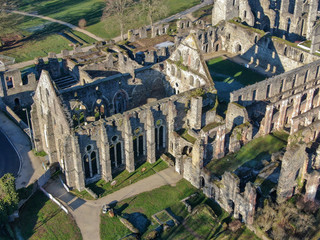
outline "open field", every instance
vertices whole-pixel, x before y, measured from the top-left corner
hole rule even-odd
[[[11,14],[9,18],[17,18],[14,28],[7,29],[0,34],[0,37],[3,42],[12,40],[12,43],[0,49],[0,54],[15,58],[17,62],[31,60],[37,57],[43,57],[47,56],[49,52],[54,52],[59,53],[63,49],[72,49],[71,44],[79,44],[88,45],[94,43],[95,40],[82,33],[70,29],[62,25],[50,22],[37,18],[22,16],[15,14]],[[64,35],[61,34],[65,31]]]
[[[25,205],[20,213],[20,217],[17,223],[17,225],[21,232],[21,235],[26,239],[30,239],[63,240],[63,239],[67,240],[71,239],[78,240],[82,239],[81,235],[80,230],[70,215],[68,215],[63,211],[47,197],[43,193],[39,191],[33,195]]]
[[[28,1],[24,0],[20,6],[20,10],[29,12],[33,11],[37,11],[38,14],[52,17],[76,25],[78,25],[79,20],[83,18],[87,21],[87,30],[98,36],[109,39],[120,35],[120,28],[117,22],[117,17],[111,16],[101,21],[102,13],[103,15],[104,1],[102,0],[67,0],[62,2],[58,0],[44,0],[40,1],[34,0]],[[126,25],[126,29],[137,28],[148,24],[146,13],[141,12],[141,4],[137,3],[128,9],[127,18],[128,22]],[[162,18],[164,18],[189,8],[200,3],[200,0],[164,0],[164,5],[167,5],[168,10]],[[138,14],[131,14],[133,13],[140,13]]]
[[[16,58],[16,62],[20,62],[34,59],[36,57],[42,57],[47,56],[48,52],[54,52],[58,53],[64,49],[71,49],[70,44],[75,43],[60,34],[63,30],[69,30],[66,26],[51,23],[37,18],[22,16],[15,14],[11,14],[9,18],[15,22],[13,26],[2,31],[0,37],[10,39],[17,38],[18,42],[7,48],[0,49],[0,54]],[[86,29],[96,35],[106,39],[110,39],[120,35],[120,28],[116,16],[112,16],[102,19],[103,9],[105,5],[103,0],[68,0],[64,1],[54,0],[30,0],[32,1],[22,0],[20,4],[19,10],[47,16],[73,24],[77,26],[80,19],[85,19],[87,23]],[[136,3],[128,8],[125,26],[126,30],[140,27],[148,24],[146,13],[141,12],[141,3]],[[164,18],[189,8],[200,3],[200,0],[163,0],[164,4],[167,8],[166,14],[160,18]],[[95,40],[79,32],[73,32],[79,37],[84,40],[87,44],[93,44]]]

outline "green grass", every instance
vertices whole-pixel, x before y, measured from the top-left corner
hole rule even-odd
[[[205,197],[204,194],[195,188],[187,181],[183,179],[174,187],[167,185],[151,191],[140,194],[134,197],[129,198],[117,203],[115,209],[118,214],[128,213],[128,214],[138,212],[144,214],[151,222],[146,232],[142,234],[142,240],[152,230],[159,226],[152,218],[153,215],[165,209],[175,215],[178,220],[185,223],[173,228],[167,232],[162,233],[161,239],[196,239],[190,232],[201,236],[205,239],[211,239],[212,236],[222,237],[230,239],[229,236],[240,237],[239,239],[257,239],[255,235],[243,226],[240,230],[235,233],[230,232],[224,228],[231,220],[229,214],[222,209],[217,203]],[[101,239],[120,239],[131,232],[121,223],[117,217],[111,218],[106,214],[101,214],[100,229]],[[194,198],[190,199],[190,204],[199,211],[194,214],[189,214],[181,200],[195,192],[198,193]],[[167,219],[167,216],[158,214],[160,218]],[[188,229],[183,226],[186,225]]]
[[[202,18],[207,16],[211,16],[212,14],[212,9],[213,5],[209,5],[207,6],[206,6],[192,13],[192,15],[193,17],[199,19],[197,18]]]
[[[223,58],[224,57],[218,57],[208,61],[207,64],[208,67],[211,75],[214,81],[222,81],[226,82],[230,84],[234,81],[235,81],[239,82],[245,86],[250,85],[263,80],[265,79],[265,77],[253,71],[231,61]],[[226,77],[219,76],[215,76],[215,74],[213,73],[226,75]]]
[[[266,156],[271,154],[280,150],[286,146],[287,142],[286,142],[271,134],[266,136],[254,139],[244,146],[236,153],[228,155],[220,159],[216,160],[212,160],[206,167],[208,169],[215,175],[221,175],[227,171],[233,171],[245,163],[249,164],[254,165]]]
[[[94,198],[85,190],[81,191],[81,192],[75,189],[71,191],[71,193],[80,198],[88,200],[94,200]]]
[[[48,52],[54,52],[59,53],[63,49],[67,49],[71,50],[73,48],[69,46],[70,41],[59,35],[55,34],[37,38],[31,39],[22,43],[18,47],[10,49],[4,51],[0,51],[0,54],[15,58],[17,62],[21,62],[34,59],[37,57],[43,57],[48,56]]]
[[[87,30],[103,38],[110,39],[120,35],[120,31],[116,16],[111,16],[101,21],[103,9],[105,5],[103,0],[67,0],[63,1],[57,0],[21,0],[19,10],[29,12],[37,11],[41,15],[49,16],[73,24],[77,26],[80,19],[84,18],[87,22]],[[72,49],[69,45],[71,42],[56,33],[68,29],[66,26],[55,24],[50,24],[43,30],[37,33],[31,33],[26,30],[49,22],[38,18],[28,17],[12,14],[13,19],[20,18],[16,22],[15,26],[5,29],[0,35],[16,33],[26,38],[20,45],[13,48],[0,51],[0,54],[16,58],[16,62],[31,60],[37,57],[43,57],[47,56],[48,52],[54,52],[59,53],[64,49]],[[200,0],[164,0],[165,5],[168,7],[169,11],[166,12],[166,17],[189,8],[200,3]],[[136,4],[127,11],[130,12],[137,12],[140,14],[135,14],[133,19],[130,20],[126,26],[127,30],[141,27],[148,24],[147,18],[145,13],[141,13],[141,8],[140,4]],[[74,34],[89,44],[93,44],[95,40],[79,32],[73,31]]]
[[[87,23],[87,30],[103,38],[110,39],[120,35],[120,31],[119,24],[117,24],[117,16],[111,16],[101,21],[104,5],[104,0],[67,0],[63,1],[55,0],[43,0],[39,1],[35,0],[23,0],[20,9],[26,11],[36,11],[40,14],[48,16],[68,22],[77,25],[79,20],[82,18],[86,19]],[[200,3],[200,0],[164,0],[164,4],[169,8],[164,17],[167,17]],[[134,14],[133,19],[130,19],[126,25],[126,29],[134,29],[149,24],[145,13],[141,12],[141,4],[136,4],[127,12],[136,12],[140,14]]]
[[[153,164],[148,163],[150,162],[146,162],[139,167],[134,172],[130,173],[126,170],[122,172],[113,179],[113,181],[116,181],[116,185],[112,186],[111,187],[111,182],[106,182],[102,179],[92,184],[88,185],[88,187],[100,197],[105,196],[114,192],[124,187],[143,179],[152,175],[168,167],[167,163],[160,159]],[[146,168],[145,172],[140,171],[144,168]]]
[[[149,192],[146,192],[120,202],[117,204],[117,208],[123,209],[121,210],[126,213],[130,213],[139,212],[143,214],[150,220],[152,215],[164,209],[171,207],[171,210],[176,214],[180,214],[181,212],[188,213],[183,209],[185,208],[183,204],[178,202],[188,196],[197,191],[189,182],[183,179],[184,180],[179,181],[175,187],[167,185],[154,190]],[[128,231],[117,218],[111,218],[106,214],[101,215],[100,229],[101,239],[118,239],[126,235]],[[148,231],[156,227],[154,226],[150,225]]]
[[[223,124],[218,122],[215,122],[211,123],[207,125],[202,128],[203,131],[206,132],[220,125],[221,125]]]
[[[68,215],[63,211],[47,197],[43,193],[39,191],[33,195],[25,205],[20,213],[20,217],[17,223],[21,231],[22,236],[26,239],[38,239],[55,240],[82,239],[80,231],[75,222],[70,215]]]
[[[188,130],[186,129],[180,129],[178,132],[179,135],[187,141],[193,144],[194,144],[196,140],[197,139],[188,134]]]

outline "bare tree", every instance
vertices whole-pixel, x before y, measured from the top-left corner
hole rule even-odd
[[[142,5],[144,10],[147,14],[147,17],[150,24],[152,26],[155,20],[160,18],[164,16],[168,10],[168,9],[164,1],[162,0],[141,0]]]
[[[105,0],[106,6],[104,10],[103,17],[107,17],[112,15],[116,15],[116,20],[119,24],[120,25],[121,37],[122,41],[124,38],[123,36],[124,32],[124,28],[126,21],[126,12],[128,7],[132,4],[132,0]]]

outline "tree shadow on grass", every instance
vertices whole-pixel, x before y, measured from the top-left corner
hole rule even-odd
[[[34,233],[36,230],[46,223],[52,218],[58,214],[61,210],[60,209],[46,212],[40,210],[44,207],[46,202],[51,200],[41,192],[37,191],[26,203],[20,210],[20,217],[18,221],[17,222],[22,234],[25,239],[29,239]]]

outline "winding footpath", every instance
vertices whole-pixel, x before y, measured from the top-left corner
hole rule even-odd
[[[14,11],[9,11],[9,12],[26,16],[35,17],[39,18],[52,22],[67,26],[73,30],[75,30],[81,32],[94,39],[98,41],[103,41],[104,39],[99,37],[95,35],[90,32],[80,28],[74,25],[60,20],[54,19],[50,17],[41,15],[28,13],[20,11],[12,10]]]
[[[170,167],[153,175],[121,189],[98,200],[83,200],[66,191],[63,187],[59,180],[49,182],[46,186],[45,189],[55,197],[59,199],[68,209],[74,218],[79,228],[80,228],[83,240],[96,240],[100,239],[100,215],[103,205],[113,202],[118,202],[144,192],[150,191],[165,185],[175,186],[176,183],[182,179],[181,175],[175,172],[174,167]]]

